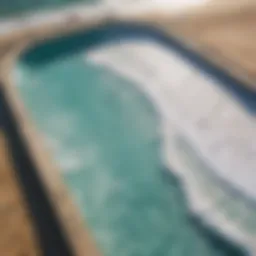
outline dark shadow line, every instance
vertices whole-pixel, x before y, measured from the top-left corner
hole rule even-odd
[[[109,43],[116,43],[129,40],[143,40],[148,39],[156,41],[171,50],[175,50],[178,55],[189,62],[191,65],[195,66],[204,73],[208,75],[220,83],[220,86],[234,96],[250,113],[255,114],[256,110],[256,92],[244,83],[229,74],[216,65],[208,61],[202,56],[192,51],[176,38],[163,32],[156,28],[144,24],[130,23],[110,23],[112,24],[103,25],[89,29],[90,30],[70,34],[70,35],[57,38],[48,41],[44,41],[37,44],[23,53],[21,60],[27,64],[42,65],[50,61],[84,50],[88,50]]]
[[[38,175],[38,171],[35,165],[24,141],[18,129],[18,125],[12,112],[2,89],[0,89],[0,127],[3,129],[8,141],[8,146],[14,166],[15,174],[20,184],[32,216],[32,221],[36,229],[36,233],[38,236],[39,246],[44,256],[55,256],[59,255],[64,256],[69,256],[73,255],[71,248],[68,243],[57,217],[47,195],[46,191]],[[2,87],[1,83],[0,87]]]

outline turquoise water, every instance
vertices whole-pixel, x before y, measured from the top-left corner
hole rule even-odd
[[[95,238],[104,255],[109,256],[118,255],[127,256],[138,255],[167,256],[186,255],[242,255],[239,251],[222,242],[218,243],[209,238],[207,233],[198,230],[196,226],[188,219],[186,203],[179,184],[172,175],[166,176],[160,158],[160,139],[157,128],[159,120],[151,103],[131,82],[113,73],[85,61],[83,54],[73,54],[42,65],[27,65],[23,63],[19,64],[16,75],[19,90],[26,105],[39,130],[44,134],[48,140],[50,148],[62,171],[63,177]]]
[[[74,4],[81,3],[86,3],[91,4],[99,1],[95,0],[15,0],[11,1],[7,0],[1,0],[0,3],[0,18],[11,15],[17,15],[22,14],[27,12],[36,11],[48,10],[57,9],[60,7],[62,7]]]

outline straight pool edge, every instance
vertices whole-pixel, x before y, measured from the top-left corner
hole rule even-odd
[[[87,254],[91,256],[100,256],[99,251],[91,237],[90,233],[82,219],[79,212],[70,195],[62,179],[50,157],[47,155],[47,151],[43,141],[41,140],[40,135],[34,128],[23,105],[18,93],[9,80],[4,78],[0,83],[0,100],[2,127],[5,133],[10,146],[10,151],[14,164],[18,179],[20,183],[30,210],[34,224],[39,236],[39,244],[43,255],[52,256],[60,255],[67,256],[75,255],[80,256]],[[9,57],[12,59],[12,53]]]
[[[36,232],[38,233],[40,248],[42,251],[43,255],[57,255],[59,252],[62,255],[72,255],[68,244],[64,236],[57,218],[52,206],[47,198],[45,189],[37,174],[37,169],[26,146],[18,128],[18,125],[12,112],[3,90],[0,90],[0,103],[2,123],[2,127],[6,135],[10,148],[10,153],[14,163],[15,171],[29,206],[29,209],[32,214],[33,221],[36,228]]]

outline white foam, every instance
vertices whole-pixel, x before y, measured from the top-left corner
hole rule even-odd
[[[163,158],[168,166],[174,168],[177,175],[181,178],[190,203],[191,210],[202,217],[205,222],[218,229],[233,239],[246,245],[251,248],[255,237],[239,222],[229,217],[224,209],[218,208],[218,200],[222,199],[218,197],[218,189],[231,200],[237,200],[226,187],[222,187],[212,181],[212,188],[217,191],[214,196],[207,192],[207,187],[200,172],[191,171],[190,167],[182,159],[184,158],[175,145],[176,136],[180,135],[190,143],[209,167],[213,175],[225,181],[236,190],[256,201],[256,174],[254,170],[256,165],[256,160],[254,152],[256,143],[255,128],[255,119],[248,114],[225,92],[209,77],[201,73],[194,67],[188,64],[174,52],[160,47],[155,42],[128,42],[123,44],[113,45],[108,45],[93,51],[86,55],[86,59],[108,68],[128,78],[137,84],[143,92],[149,96],[161,117],[161,127],[164,138],[163,145]],[[246,206],[246,201],[241,202]]]

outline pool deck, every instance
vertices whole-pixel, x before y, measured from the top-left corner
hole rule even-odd
[[[4,134],[1,130],[0,133],[0,175],[1,179],[0,194],[0,225],[1,229],[0,242],[0,254],[10,256],[24,255],[31,256],[41,255],[37,242],[37,238],[28,208],[23,196],[22,190],[15,174],[14,168],[8,150],[8,144]]]
[[[82,219],[71,199],[51,158],[33,125],[26,112],[11,81],[10,72],[18,54],[27,46],[35,42],[74,31],[84,29],[99,24],[118,21],[137,21],[154,25],[180,39],[185,40],[187,45],[208,59],[247,84],[249,88],[255,90],[256,72],[256,29],[255,25],[256,19],[256,4],[248,2],[243,5],[228,3],[226,7],[215,5],[211,8],[204,8],[187,13],[170,16],[149,12],[144,15],[132,14],[121,16],[112,11],[99,15],[97,19],[92,19],[91,13],[85,18],[85,14],[78,18],[72,14],[66,14],[55,20],[44,23],[39,23],[30,27],[25,25],[18,30],[0,32],[0,80],[3,84],[2,88],[9,102],[22,135],[32,158],[38,168],[41,180],[46,187],[48,196],[55,209],[69,241],[76,255],[100,255],[91,239],[88,231],[84,226]],[[0,174],[4,184],[1,188],[0,197],[0,222],[2,226],[0,249],[0,255],[18,255],[22,251],[24,255],[41,255],[37,242],[36,233],[20,188],[19,182],[16,177],[8,149],[8,139],[1,130],[0,135]]]

